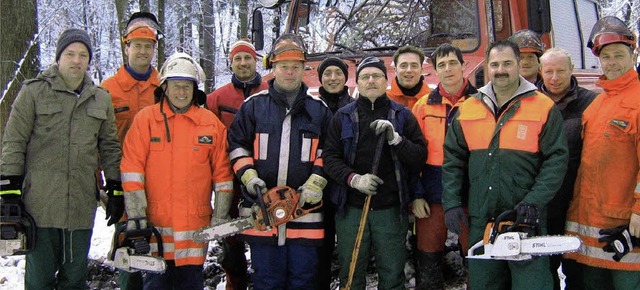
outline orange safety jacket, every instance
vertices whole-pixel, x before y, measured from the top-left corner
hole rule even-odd
[[[578,252],[564,255],[586,265],[610,269],[634,271],[640,270],[640,248],[635,247],[618,262],[612,259],[613,253],[603,252],[602,247],[606,244],[598,242],[599,230],[628,225],[632,213],[640,214],[640,170],[639,166],[640,150],[640,133],[638,127],[640,123],[640,83],[637,73],[632,69],[615,80],[607,80],[603,77],[595,84],[604,90],[584,111],[582,120],[583,149],[573,198],[568,211],[566,230],[568,234],[578,235],[584,243]]]
[[[444,153],[443,146],[447,128],[461,104],[467,99],[469,95],[477,93],[477,90],[466,79],[464,85],[458,93],[459,98],[456,104],[452,104],[449,100],[440,93],[440,86],[429,93],[429,95],[419,99],[413,107],[412,112],[416,118],[423,134],[427,142],[427,158],[422,169],[420,180],[424,191],[420,190],[416,190],[416,198],[423,198],[431,203],[441,203],[442,191],[442,173],[441,168],[444,158]]]
[[[152,67],[151,75],[147,81],[137,81],[126,71],[124,64],[113,77],[108,78],[102,82],[101,86],[105,88],[111,95],[115,113],[119,141],[123,143],[126,134],[133,121],[134,116],[143,108],[154,104],[154,90],[160,85],[158,75],[157,69]]]
[[[207,243],[198,244],[192,240],[193,233],[198,229],[210,225],[212,214],[212,190],[219,192],[232,192],[232,183],[233,177],[227,151],[227,133],[225,127],[214,114],[206,109],[195,106],[190,107],[184,114],[174,114],[166,101],[143,109],[138,113],[126,137],[123,150],[124,155],[121,163],[122,183],[125,194],[145,194],[147,203],[146,213],[149,220],[162,234],[165,260],[175,260],[176,266],[189,265],[200,265],[204,263],[207,250]],[[168,131],[160,109],[161,104],[166,115]],[[157,244],[152,243],[152,250],[157,250]],[[172,137],[168,142],[167,133]]]
[[[393,78],[391,85],[391,87],[387,92],[387,96],[391,99],[401,104],[410,109],[414,106],[417,101],[421,98],[428,95],[431,91],[427,83],[423,81],[422,86],[419,92],[414,96],[408,96],[403,93],[398,83],[396,78]]]

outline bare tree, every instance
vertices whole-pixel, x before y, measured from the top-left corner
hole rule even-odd
[[[2,40],[0,43],[0,84],[1,88],[0,103],[0,137],[2,135],[12,104],[24,80],[35,77],[39,69],[39,53],[37,40],[38,34],[38,29],[37,22],[33,20],[37,18],[37,0],[2,0],[0,3],[0,35],[2,35]]]
[[[165,1],[163,0],[158,0],[157,6],[158,8],[158,20],[162,31],[165,32],[166,25],[165,24]],[[157,55],[158,63],[158,67],[161,67],[164,62],[165,58],[165,53],[164,38],[158,41],[158,51]]]
[[[205,82],[205,89],[207,92],[212,91],[215,87],[215,66],[216,58],[215,39],[216,41],[214,26],[215,28],[215,16],[214,12],[213,1],[205,1],[203,4],[203,22],[201,34],[202,38],[202,53],[200,61],[207,78]]]

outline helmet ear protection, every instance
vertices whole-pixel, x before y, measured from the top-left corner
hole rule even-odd
[[[268,54],[263,57],[263,66],[267,69],[272,69],[274,61],[287,60],[306,61],[307,55],[306,48],[302,39],[300,36],[292,33],[287,33],[282,35],[275,41],[271,50]]]

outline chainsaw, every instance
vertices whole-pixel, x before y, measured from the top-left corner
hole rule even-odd
[[[8,203],[0,204],[0,256],[19,255],[25,254],[34,249],[36,238],[36,223],[32,216],[29,214],[17,204]]]
[[[252,228],[259,231],[269,231],[272,227],[276,227],[289,221],[294,220],[311,212],[321,207],[322,201],[312,208],[304,209],[299,205],[300,194],[292,188],[287,186],[278,186],[268,190],[265,194],[257,196],[255,201],[246,196],[252,202],[258,204],[252,208],[252,212],[250,216],[243,217],[224,222],[200,229],[195,232],[193,236],[193,240],[199,243],[215,240],[235,235]]]
[[[582,241],[578,237],[569,235],[547,236],[538,236],[539,228],[523,224],[514,224],[516,214],[516,210],[508,210],[497,217],[493,222],[489,222],[485,229],[484,239],[476,243],[469,249],[467,258],[472,259],[487,259],[517,261],[527,260],[531,259],[535,256],[560,254],[564,253],[577,251],[581,245]],[[484,254],[478,254],[475,252],[481,248],[484,248]]]
[[[114,247],[111,254],[111,258],[114,267],[129,272],[134,272],[141,271],[155,273],[164,273],[166,269],[166,261],[162,258],[163,250],[162,237],[158,230],[147,220],[147,228],[141,229],[140,224],[141,218],[131,218],[127,221],[127,225],[133,221],[136,225],[136,229],[132,230],[128,230],[124,227],[120,228],[114,237],[113,243]],[[150,247],[149,243],[153,235],[155,237],[158,247],[158,256],[152,256],[150,253]]]

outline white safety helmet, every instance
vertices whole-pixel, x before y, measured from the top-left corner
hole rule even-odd
[[[159,71],[160,77],[160,83],[164,84],[166,80],[191,80],[197,85],[198,89],[203,89],[205,77],[202,67],[186,53],[178,52],[170,56],[165,62]]]

